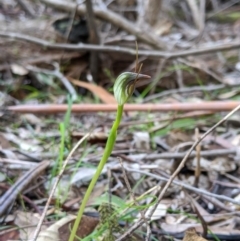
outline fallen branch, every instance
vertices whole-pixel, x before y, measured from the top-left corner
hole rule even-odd
[[[51,63],[52,61],[56,61],[69,59],[81,57],[84,53],[76,52],[69,52],[71,53],[58,54],[60,53],[55,54],[51,53],[52,54],[44,54],[43,56],[37,57],[32,57],[25,59],[21,59],[16,62],[22,66],[31,65],[40,63],[44,62]],[[10,62],[9,64],[1,64],[0,67],[0,71],[2,71],[10,68],[11,66]]]
[[[164,153],[159,153],[147,154],[144,158],[144,160],[148,160],[165,159],[177,159],[184,158],[184,157],[186,154],[186,152],[175,152],[177,153],[171,152],[162,152]],[[201,153],[201,157],[213,157],[220,156],[233,155],[237,155],[237,150],[235,149],[213,149],[215,150],[211,150],[203,151]],[[197,152],[196,151],[192,151],[190,155],[189,153],[189,158],[197,157],[196,156]]]
[[[136,56],[137,53],[135,49],[128,48],[124,47],[114,46],[109,46],[89,44],[85,44],[81,43],[77,44],[54,44],[48,41],[27,35],[18,33],[0,31],[0,37],[5,38],[10,38],[14,40],[21,40],[32,43],[37,44],[45,48],[52,49],[60,50],[77,51],[85,51],[108,52],[116,52]],[[181,51],[169,52],[165,51],[149,50],[138,50],[138,56],[145,56],[150,57],[171,59],[172,58],[184,57],[192,55],[199,55],[212,53],[220,51],[224,51],[236,49],[240,49],[240,41],[234,41],[234,42],[215,44],[211,46]]]
[[[220,200],[225,201],[239,205],[239,203],[238,201],[228,197],[229,196],[215,194],[199,188],[192,186],[181,181],[179,181],[173,180],[172,183],[173,184],[183,187],[189,190],[198,194],[205,195],[209,197],[215,198]],[[151,173],[149,171],[145,171],[141,170],[128,168],[124,167],[127,171],[131,172],[140,173],[144,175],[152,177],[157,180],[162,180],[160,181],[168,182],[169,180],[169,178],[162,177],[162,176]],[[229,210],[227,211],[230,211],[230,207]]]
[[[31,183],[32,183],[32,180],[38,176],[49,166],[49,162],[47,161],[43,161],[37,166],[31,169],[27,172],[14,183],[10,189],[1,196],[0,201],[0,217],[1,217],[7,212],[9,208],[14,202],[18,195]]]
[[[152,46],[161,49],[166,49],[167,47],[165,43],[163,43],[157,35],[155,35],[153,30],[149,29],[151,27],[148,27],[148,31],[144,33],[144,30],[140,29],[137,25],[132,22],[131,22],[124,18],[120,15],[106,8],[102,7],[103,8],[95,7],[94,6],[93,11],[94,13],[97,18],[107,21],[133,35],[139,40]],[[72,12],[75,7],[76,7],[75,3],[70,3],[69,1],[49,0],[41,0],[41,2],[46,4],[57,9],[67,12]],[[85,16],[87,12],[85,6],[78,6],[77,10],[77,14]]]
[[[189,103],[181,103],[159,104],[126,104],[124,107],[124,111],[152,111],[156,112],[165,111],[165,112],[172,111],[212,111],[216,112],[223,111],[228,111],[233,109],[240,104],[240,102],[236,101],[213,101],[209,102]],[[6,110],[21,113],[49,114],[62,113],[66,112],[69,106],[65,104],[39,104],[37,105],[22,105],[10,106],[5,108]],[[117,110],[117,104],[73,104],[71,110],[73,113],[96,112],[112,112]]]
[[[189,87],[185,87],[178,89],[171,89],[163,91],[159,93],[153,94],[144,98],[143,103],[146,103],[153,100],[175,94],[183,94],[195,92],[200,91],[198,92],[203,92],[208,91],[208,92],[217,90],[221,90],[227,88],[232,88],[237,87],[240,85],[238,84],[229,85],[223,84],[220,84],[216,85],[197,86]]]

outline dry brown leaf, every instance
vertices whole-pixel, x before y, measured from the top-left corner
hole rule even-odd
[[[166,142],[169,146],[173,147],[186,142],[190,142],[192,141],[192,137],[187,134],[184,132],[180,130],[175,129],[175,130],[170,131],[167,136],[166,138]]]
[[[74,215],[68,215],[55,223],[49,227],[45,230],[41,231],[38,236],[37,241],[50,241],[54,240],[58,241],[59,240],[63,240],[59,233],[59,229],[65,225],[65,224],[70,222],[76,218]],[[67,239],[65,240],[67,241]]]
[[[19,240],[19,230],[15,229],[11,229],[9,230],[4,230],[0,232],[0,240],[4,241],[7,240]]]
[[[13,74],[19,75],[22,76],[27,75],[29,71],[22,66],[17,64],[12,64],[11,66],[11,70]]]
[[[169,33],[173,25],[173,24],[169,19],[165,18],[166,19],[161,19],[161,20],[157,22],[153,28],[156,34],[156,35],[160,36],[165,35]]]
[[[10,143],[7,138],[6,139],[4,135],[0,133],[0,149],[10,149],[12,147]]]
[[[225,157],[218,157],[211,161],[201,157],[200,162],[202,172],[203,171],[211,171],[224,172],[222,173],[234,171],[236,169],[236,165],[235,163],[230,161],[229,158]],[[195,157],[194,159],[187,163],[187,167],[190,169],[194,169],[196,168],[197,160]]]
[[[195,229],[193,228],[189,228],[185,233],[185,235],[183,241],[209,241],[201,237],[197,234]]]
[[[85,237],[94,231],[99,222],[99,219],[97,218],[92,217],[84,215],[78,228],[76,235],[77,237],[81,238]],[[74,220],[70,220],[59,228],[58,230],[58,234],[61,241],[68,241],[68,239],[70,235],[70,229],[71,231],[70,225],[73,226],[75,219]],[[75,238],[75,241],[80,240]],[[54,240],[53,238],[52,240]]]
[[[87,67],[88,66],[87,62],[83,60],[78,59],[72,63],[67,68],[67,78],[70,77],[74,79],[79,78],[83,72]]]
[[[21,240],[28,240],[32,239],[37,225],[40,219],[39,214],[27,212],[19,211],[17,211],[16,220],[15,218],[15,223],[19,228],[20,232],[20,236]],[[41,225],[41,230],[43,230],[47,228],[45,225]]]
[[[89,83],[88,83],[81,81],[73,79],[69,77],[68,79],[75,85],[85,88],[92,92],[92,93],[100,98],[104,103],[109,104],[115,104],[117,103],[113,95],[112,95],[107,91],[103,88],[99,86]]]
[[[162,223],[161,225],[161,229],[167,233],[171,234],[173,231],[173,229],[175,233],[180,233],[184,232],[190,228],[202,228],[201,225],[202,224],[196,223],[178,223],[172,224]]]

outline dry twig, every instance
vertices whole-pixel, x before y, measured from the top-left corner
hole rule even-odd
[[[118,27],[135,36],[139,40],[148,44],[156,48],[165,49],[166,49],[165,43],[161,42],[158,36],[155,35],[153,30],[149,29],[147,34],[145,33],[143,34],[142,30],[133,23],[131,22],[119,15],[106,8],[93,7],[93,11],[96,17],[97,17],[113,24]],[[48,0],[41,0],[41,2],[46,4],[52,7],[68,12],[72,11],[72,10],[75,6],[76,5],[69,2],[64,1]],[[77,13],[80,15],[86,15],[86,8],[83,6],[78,6]]]
[[[145,103],[149,102],[158,98],[162,98],[166,96],[171,95],[185,93],[190,93],[199,91],[203,92],[208,91],[212,91],[224,89],[228,87],[231,88],[238,87],[239,85],[240,84],[228,85],[223,84],[219,84],[217,85],[197,86],[183,88],[177,89],[172,89],[161,92],[162,93],[153,94],[144,98],[143,103]]]
[[[184,183],[185,182],[177,181],[173,180],[173,184],[183,187],[188,190],[192,191],[192,192],[206,196],[209,196],[208,201],[211,202],[212,198],[216,198],[216,199],[225,201],[233,203],[239,205],[240,203],[237,201],[233,199],[223,195],[220,195],[209,192],[202,189],[197,188]],[[139,173],[155,178],[156,180],[160,180],[166,182],[170,181],[169,180],[169,178],[162,177],[162,176],[151,173],[148,171],[144,171],[136,169],[132,169],[127,167],[123,167],[128,171],[131,172],[135,172]],[[228,211],[230,211],[229,208]]]
[[[1,196],[0,201],[0,217],[5,214],[8,210],[8,209],[13,203],[19,194],[20,193],[27,187],[32,180],[42,173],[42,171],[46,169],[49,165],[49,162],[47,161],[43,161],[45,162],[41,162],[38,166],[33,168],[27,172],[21,177],[18,180],[8,191]]]
[[[54,44],[48,41],[44,40],[34,37],[17,33],[0,31],[0,37],[6,38],[10,38],[14,40],[22,40],[28,42],[34,43],[44,47],[44,48],[55,49],[62,49],[72,51],[86,51],[109,52],[114,52],[123,53],[131,55],[136,56],[137,53],[135,49],[128,48],[116,46],[110,46],[85,44],[81,43],[77,44]],[[164,58],[168,59],[181,57],[185,57],[191,55],[198,55],[214,53],[214,52],[231,50],[240,48],[240,41],[232,41],[232,42],[217,44],[213,44],[212,46],[204,47],[193,49],[181,51],[171,51],[145,50],[138,50],[138,56],[145,56],[159,58]]]
[[[201,162],[200,164],[201,156],[201,146],[200,144],[196,146],[196,154],[197,164],[195,170],[195,175],[194,186],[197,187],[198,187],[200,175],[201,173]],[[197,141],[199,138],[199,129],[197,128],[195,128],[195,137]]]
[[[162,111],[160,112],[179,111],[212,111],[217,112],[224,111],[228,111],[234,108],[240,104],[240,102],[236,101],[210,101],[212,102],[189,103],[182,103],[160,104],[125,104],[124,109],[126,111],[148,111],[157,112]],[[68,105],[62,104],[40,104],[36,105],[22,105],[12,106],[6,107],[6,110],[21,113],[49,114],[62,113],[66,112],[68,108]],[[73,113],[96,112],[109,112],[116,111],[118,105],[114,104],[73,104],[71,111]]]

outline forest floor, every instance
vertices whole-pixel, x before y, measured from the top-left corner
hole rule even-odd
[[[195,7],[188,5],[188,1],[168,4],[169,15],[153,26],[145,28],[138,25],[136,20],[141,8],[136,8],[135,1],[109,1],[95,1],[93,6],[96,28],[101,41],[89,29],[86,20],[90,14],[83,3],[78,6],[71,2],[47,0],[34,1],[26,0],[4,0],[0,5],[0,219],[0,240],[31,240],[38,234],[37,240],[56,240],[67,241],[83,197],[101,159],[110,130],[116,116],[116,102],[113,92],[114,81],[122,72],[134,72],[142,63],[141,74],[151,75],[151,79],[140,83],[125,106],[114,149],[91,195],[82,221],[76,234],[83,240],[176,240],[193,241],[216,240],[240,240],[240,178],[240,157],[239,153],[240,139],[240,51],[240,18],[238,1],[212,1],[206,5],[203,12],[194,0]],[[49,199],[55,184],[58,184],[53,197]]]

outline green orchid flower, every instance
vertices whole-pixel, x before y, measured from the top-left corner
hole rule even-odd
[[[128,99],[132,96],[133,93],[137,82],[141,79],[146,79],[150,78],[150,76],[136,73],[129,72],[125,72],[120,75],[119,76],[116,80],[113,87],[115,99],[117,100],[118,105],[122,105],[126,103]]]
[[[108,159],[112,152],[117,136],[117,132],[119,125],[121,121],[123,110],[123,106],[132,95],[135,88],[137,82],[141,79],[149,79],[151,76],[135,73],[129,72],[125,72],[120,75],[116,80],[113,87],[115,99],[117,100],[118,106],[117,111],[117,115],[110,132],[106,145],[103,155],[95,173],[93,177],[85,194],[76,219],[69,238],[69,241],[74,241],[75,236],[78,228],[87,203],[94,187]]]

